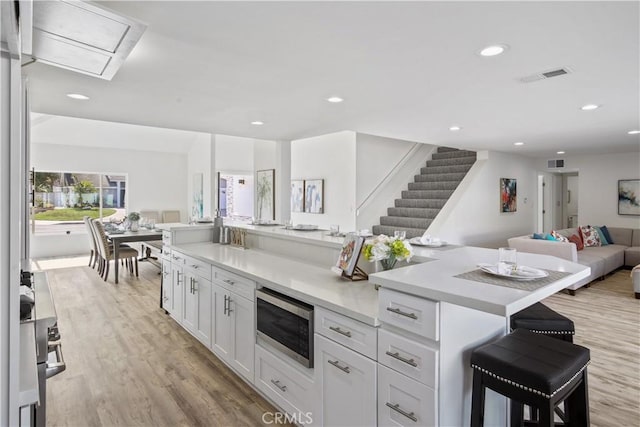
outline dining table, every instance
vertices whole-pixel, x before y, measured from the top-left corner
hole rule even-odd
[[[137,231],[111,232],[112,233],[107,232],[107,236],[113,243],[115,271],[115,283],[118,284],[119,270],[119,251],[121,243],[136,242],[140,242],[162,240],[162,230],[154,229],[140,229]]]

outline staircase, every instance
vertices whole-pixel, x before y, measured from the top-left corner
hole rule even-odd
[[[421,170],[420,175],[416,175],[413,183],[408,183],[408,190],[402,192],[402,198],[395,200],[394,207],[388,208],[388,216],[380,217],[380,225],[373,226],[373,234],[383,234],[393,236],[395,230],[405,230],[407,238],[420,236],[424,233],[476,160],[476,152],[444,147],[439,147],[432,157]]]

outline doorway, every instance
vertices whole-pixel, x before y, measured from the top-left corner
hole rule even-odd
[[[218,172],[218,204],[217,208],[221,217],[237,220],[250,220],[254,215],[254,176],[248,172],[246,173],[234,173]]]
[[[578,172],[570,172],[566,173],[539,173],[537,178],[537,191],[538,209],[536,229],[541,233],[550,231],[554,229],[572,228],[578,226],[578,198],[579,176]]]

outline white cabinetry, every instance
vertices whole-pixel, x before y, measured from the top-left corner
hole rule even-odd
[[[196,269],[190,258],[187,258],[184,273],[182,325],[207,347],[211,347],[211,329],[212,307],[212,283],[206,276],[210,277],[211,266],[205,270],[201,266]],[[207,269],[210,274],[206,274]]]
[[[182,305],[184,281],[184,261],[180,254],[172,254],[171,269],[171,289],[168,304],[165,308],[176,321],[181,322],[182,318]]]
[[[212,351],[239,373],[253,383],[254,377],[255,323],[255,282],[214,267],[212,273],[213,280],[212,297],[214,311],[212,319]]]
[[[328,339],[319,334],[315,334],[315,360],[316,380],[321,393],[320,400],[322,408],[319,414],[321,417],[320,424],[326,426],[376,426],[376,362],[342,345]]]
[[[161,295],[162,303],[162,307],[169,313],[169,307],[171,307],[173,302],[172,291],[172,279],[171,264],[170,260],[162,259],[162,272],[161,270],[162,278],[161,277],[162,285],[162,297]]]
[[[437,398],[434,390],[403,375],[381,365],[378,365],[378,426],[437,426]]]

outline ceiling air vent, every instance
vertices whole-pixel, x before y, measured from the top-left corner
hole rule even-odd
[[[571,69],[565,67],[564,68],[560,68],[546,71],[531,75],[520,78],[520,81],[524,83],[528,83],[541,80],[564,75],[571,73]]]
[[[547,166],[549,169],[560,168],[564,168],[564,159],[553,159],[547,161]]]

